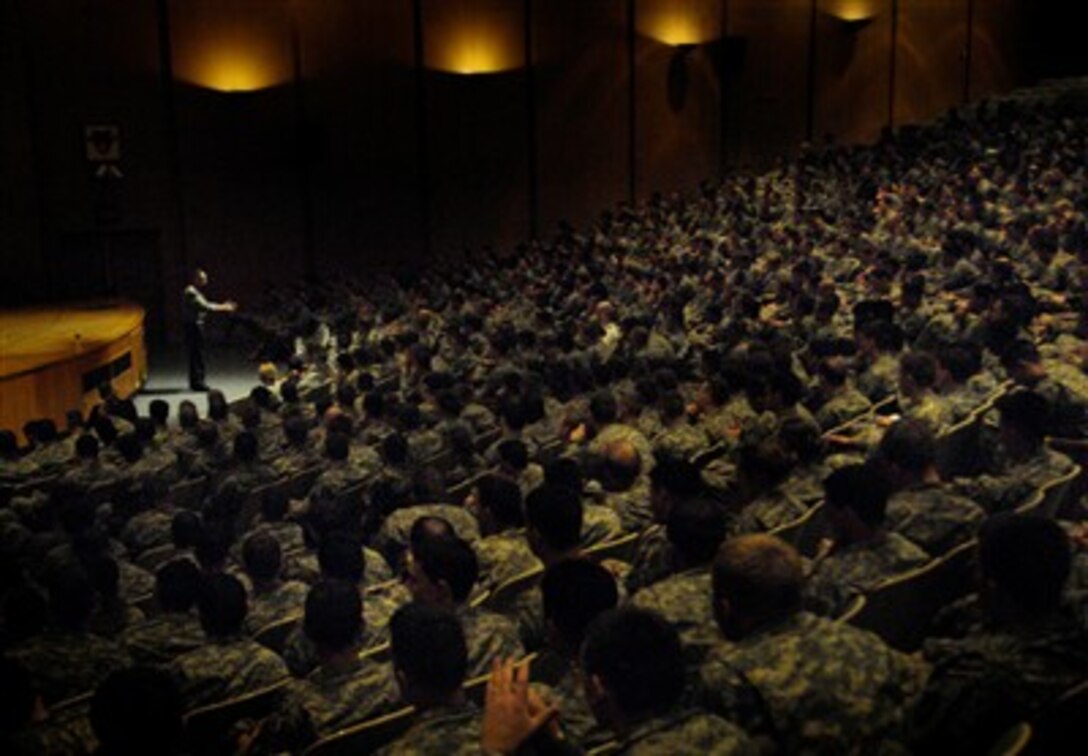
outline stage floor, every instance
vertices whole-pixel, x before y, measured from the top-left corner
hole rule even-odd
[[[205,394],[190,391],[188,387],[188,365],[184,348],[180,346],[172,347],[150,347],[148,378],[143,388],[134,398],[139,412],[146,415],[151,400],[164,399],[171,404],[171,417],[175,419],[178,402],[187,399],[195,402],[202,416],[206,410]],[[211,348],[205,350],[206,379],[209,387],[223,391],[228,401],[246,397],[257,383],[257,365],[250,362],[241,353],[243,349]]]

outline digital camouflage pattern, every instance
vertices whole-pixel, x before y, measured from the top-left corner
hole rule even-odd
[[[873,540],[834,549],[827,557],[817,562],[806,587],[806,603],[821,614],[837,616],[843,612],[851,599],[874,588],[883,580],[900,575],[925,564],[931,558],[922,549],[897,533],[888,532]]]

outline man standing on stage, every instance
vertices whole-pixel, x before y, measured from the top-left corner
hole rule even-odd
[[[189,361],[189,386],[192,391],[207,391],[208,387],[205,382],[205,370],[202,352],[203,348],[203,328],[206,312],[230,313],[237,311],[237,304],[232,301],[217,303],[208,301],[200,290],[208,285],[208,276],[204,270],[196,269],[191,283],[184,289],[183,313],[185,342]]]

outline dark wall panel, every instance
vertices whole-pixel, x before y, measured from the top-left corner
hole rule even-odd
[[[626,1],[590,2],[583,0],[550,0],[534,3],[534,69],[537,115],[539,211],[541,229],[545,231],[563,219],[575,224],[591,222],[602,209],[628,197],[628,78]]]
[[[427,162],[429,181],[431,251],[442,256],[467,248],[475,250],[487,245],[506,251],[529,236],[529,160],[528,107],[525,83],[524,4],[507,0],[424,0],[424,58],[428,69],[426,75]]]
[[[968,38],[968,0],[900,0],[896,51],[895,116],[897,124],[927,122],[963,102]]]
[[[892,0],[869,0],[863,3],[845,3],[840,0],[819,0],[816,18],[815,90],[814,137],[819,140],[830,135],[837,143],[872,142],[889,123],[890,68],[892,36]]]
[[[1066,39],[1061,30],[1063,25],[1074,23],[1070,18],[1057,14],[1052,15],[1037,28],[1027,28],[1026,0],[974,0],[972,30],[970,98],[976,100],[1010,90],[1027,82],[1024,54],[1028,47],[1024,38],[1029,33],[1036,37],[1035,44],[1045,46],[1048,36]],[[1074,3],[1067,5],[1063,2],[1066,11],[1078,5]]]
[[[173,4],[171,21],[176,77],[177,112],[190,264],[208,267],[214,293],[230,293],[244,305],[257,299],[268,282],[300,279],[305,270],[300,189],[296,159],[295,104],[291,78],[290,20],[287,3],[250,0],[190,0]]]
[[[740,167],[766,165],[778,155],[792,152],[805,137],[810,6],[809,0],[728,0],[726,24],[730,41],[736,52],[728,67],[727,92],[727,134],[729,164]]]
[[[694,188],[700,180],[717,177],[720,162],[721,128],[720,86],[712,43],[720,37],[722,25],[720,0],[642,0],[637,3],[636,84],[636,164],[637,198],[644,199],[656,191],[667,192]]]
[[[312,185],[317,267],[363,272],[421,254],[423,243],[417,125],[412,3],[361,3],[354,0],[328,0],[303,7],[301,15],[306,129],[303,136],[303,155]]]

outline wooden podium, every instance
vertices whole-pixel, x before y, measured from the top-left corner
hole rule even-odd
[[[25,441],[21,429],[28,420],[51,417],[63,430],[66,411],[78,408],[84,415],[100,401],[97,390],[102,383],[110,382],[117,396],[129,397],[142,386],[147,376],[147,356],[144,338],[144,308],[131,302],[110,300],[0,311],[0,428],[13,429],[21,443]]]

